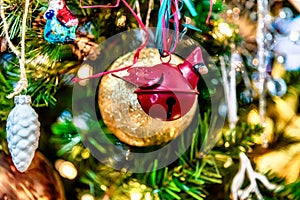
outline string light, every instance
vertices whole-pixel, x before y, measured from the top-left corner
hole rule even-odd
[[[216,24],[214,29],[212,35],[215,39],[222,41],[226,39],[227,38],[228,38],[232,37],[233,33],[233,31],[230,27],[228,23],[222,22],[215,22],[219,24]]]
[[[229,37],[233,36],[232,35],[232,30],[228,24],[223,22],[222,21],[219,25],[220,32],[226,36]]]
[[[258,111],[255,109],[253,109],[249,112],[248,117],[248,123],[251,124],[255,124],[255,125],[260,123],[260,117]]]

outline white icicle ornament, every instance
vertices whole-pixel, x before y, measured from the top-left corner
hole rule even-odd
[[[8,116],[6,128],[7,135],[8,147],[12,157],[13,162],[16,167],[18,171],[22,172],[26,171],[31,163],[38,145],[39,138],[40,134],[40,123],[38,120],[38,115],[30,105],[31,101],[31,97],[26,95],[20,95],[14,97],[15,106],[12,110]]]

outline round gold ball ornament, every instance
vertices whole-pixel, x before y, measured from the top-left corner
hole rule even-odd
[[[178,119],[170,121],[165,121],[153,118],[144,112],[138,100],[137,95],[134,91],[136,90],[136,86],[113,75],[109,74],[101,78],[98,91],[98,104],[101,116],[105,124],[115,135],[119,140],[129,145],[139,147],[144,147],[164,144],[175,138],[185,130],[192,122],[197,109],[197,101],[196,99],[191,109],[184,115]],[[153,48],[145,48],[140,52],[138,61],[133,67],[150,67],[162,63],[160,55],[157,49]],[[108,69],[109,70],[119,69],[131,65],[135,52],[130,52],[114,61]],[[168,59],[170,59],[169,63],[177,65],[183,62],[183,59],[173,54]],[[127,75],[128,71],[121,71],[117,73],[117,76]]]
[[[21,173],[17,170],[12,161],[12,158],[4,153],[5,152],[0,152],[0,199],[7,200],[34,200],[38,199],[49,200],[65,200],[65,195],[63,186],[59,177],[45,157],[39,152],[36,152],[32,162],[27,171]]]

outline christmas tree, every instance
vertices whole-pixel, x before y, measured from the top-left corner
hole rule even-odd
[[[72,1],[57,0],[41,1],[34,0],[8,1],[0,0],[1,23],[0,87],[0,116],[1,122],[0,149],[0,199],[72,199],[88,200],[129,199],[133,200],[146,199],[234,199],[300,199],[300,167],[299,122],[300,64],[297,57],[300,52],[300,41],[299,19],[300,5],[298,1],[238,0],[233,1],[209,0],[165,0],[159,1],[119,0],[111,2],[78,0]]]

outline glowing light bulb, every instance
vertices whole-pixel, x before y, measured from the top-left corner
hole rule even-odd
[[[260,117],[257,110],[255,109],[253,109],[249,112],[248,117],[248,122],[252,124],[259,124],[260,122]]]
[[[257,58],[255,58],[252,60],[252,64],[255,66],[258,66],[259,62]]]
[[[282,64],[283,63],[285,62],[285,58],[283,56],[279,55],[277,58],[277,61]]]
[[[290,40],[294,42],[298,41],[300,36],[298,31],[291,31],[289,37]]]
[[[88,149],[84,149],[81,154],[81,157],[84,159],[88,159],[90,156],[90,151]]]
[[[224,146],[227,148],[230,147],[230,143],[229,142],[225,142]]]
[[[85,194],[81,196],[81,200],[95,200],[94,196],[93,196],[90,194]]]
[[[139,192],[137,191],[132,191],[130,195],[131,200],[141,200],[142,196],[143,195]]]
[[[227,15],[229,16],[234,12],[230,9],[228,10],[227,11]]]
[[[73,164],[74,163],[72,163],[68,161],[60,160],[60,159],[55,162],[55,168],[58,170],[59,174],[63,177],[71,180],[76,178],[77,174],[77,170]]]
[[[231,37],[233,32],[229,25],[227,23],[221,22],[219,25],[220,32],[224,35],[228,37]]]
[[[127,16],[123,15],[119,18],[118,18],[117,22],[117,26],[120,27],[125,27],[126,23],[126,17]]]
[[[103,185],[101,185],[100,188],[104,191],[106,191],[107,190],[107,186]]]
[[[151,200],[152,199],[150,191],[149,193],[148,191],[145,195],[144,199],[147,200]]]

